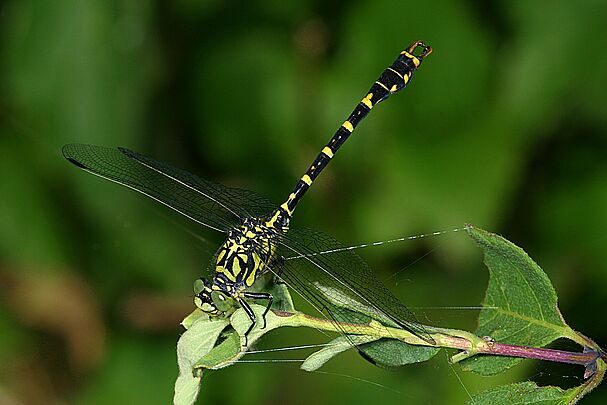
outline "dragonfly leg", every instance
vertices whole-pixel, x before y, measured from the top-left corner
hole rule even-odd
[[[248,346],[248,335],[256,324],[256,317],[253,311],[247,302],[241,299],[238,299],[238,302],[245,312],[251,321],[252,323],[244,334],[245,342],[244,346]]]
[[[249,292],[245,292],[244,295],[245,298],[254,299],[261,299],[266,300],[268,301],[264,312],[262,316],[263,321],[263,325],[262,329],[266,328],[266,316],[270,309],[273,302],[273,296],[269,293],[261,293]]]

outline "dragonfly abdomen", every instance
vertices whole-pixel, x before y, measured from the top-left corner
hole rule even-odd
[[[417,41],[405,50],[403,50],[391,65],[385,69],[369,90],[364,98],[360,101],[344,123],[338,129],[325,147],[321,151],[308,169],[298,182],[286,202],[280,206],[290,217],[299,201],[309,188],[317,177],[328,164],[334,155],[349,137],[357,126],[367,115],[373,107],[390,96],[406,87],[415,71],[420,65],[423,59],[432,52],[432,49],[421,42]],[[418,48],[422,49],[418,56],[413,54]]]

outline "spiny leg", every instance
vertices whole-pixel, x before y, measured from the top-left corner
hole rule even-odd
[[[245,341],[244,346],[248,346],[248,335],[256,324],[256,317],[252,309],[249,305],[245,300],[239,298],[237,301],[239,304],[243,309],[251,321],[252,323],[244,334]]]
[[[266,293],[244,292],[244,297],[250,299],[259,299],[266,300],[268,301],[266,307],[262,316],[263,321],[263,325],[262,328],[263,330],[266,326],[266,316],[269,311],[271,307],[273,302],[273,298],[272,294],[268,293]],[[252,325],[247,332],[248,333],[252,327]]]

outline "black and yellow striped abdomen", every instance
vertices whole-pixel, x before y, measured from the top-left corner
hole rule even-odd
[[[380,76],[371,87],[365,96],[357,105],[346,121],[342,124],[328,143],[321,151],[297,184],[285,203],[281,204],[281,208],[287,216],[291,216],[299,201],[318,176],[327,165],[334,155],[349,137],[357,126],[367,115],[373,107],[393,94],[405,88],[410,81],[415,71],[420,65],[423,59],[431,53],[432,49],[421,42],[417,41],[405,50],[403,50],[392,64],[382,72]],[[418,55],[414,54],[419,47],[421,51]]]

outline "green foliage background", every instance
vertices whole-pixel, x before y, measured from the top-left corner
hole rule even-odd
[[[560,307],[571,326],[604,344],[607,337],[605,317],[607,270],[603,254],[607,245],[607,51],[607,1],[426,1],[289,1],[67,1],[11,0],[0,7],[0,403],[168,403],[177,371],[175,352],[179,320],[191,310],[191,281],[200,274],[220,237],[185,222],[131,192],[76,171],[61,158],[60,146],[72,142],[125,146],[225,184],[252,189],[280,203],[304,169],[384,67],[409,43],[420,38],[436,48],[406,90],[376,109],[339,154],[298,210],[296,224],[319,228],[350,244],[458,227],[469,222],[501,234],[523,248],[548,272],[559,295]],[[579,384],[582,369],[527,362],[504,375],[488,379],[449,368],[443,355],[431,363],[389,372],[372,367],[353,353],[333,361],[327,371],[380,382],[390,390],[336,374],[304,373],[295,364],[243,364],[210,374],[204,382],[200,403],[406,403],[463,403],[473,393],[506,382],[534,378],[544,383]],[[410,307],[479,305],[488,279],[478,251],[463,233],[360,252]],[[434,309],[423,319],[441,326],[474,329],[474,312]],[[264,339],[264,348],[308,343],[323,336],[280,330]],[[600,388],[584,402],[603,403],[607,392]]]

